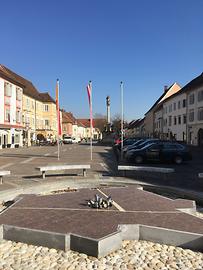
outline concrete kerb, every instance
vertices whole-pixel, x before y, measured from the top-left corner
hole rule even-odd
[[[203,251],[203,235],[201,234],[192,233],[157,227],[135,224],[123,224],[118,226],[118,231],[99,239],[95,239],[74,234],[64,234],[46,231],[31,229],[8,225],[3,225],[3,234],[1,228],[0,232],[3,239],[18,242],[23,242],[29,244],[49,247],[66,251],[70,249],[74,251],[81,252],[93,257],[102,257],[120,248],[122,244],[122,240],[142,240],[155,242],[157,243],[183,247],[198,251]]]
[[[65,251],[70,249],[70,236],[69,234],[65,234],[47,231],[38,230],[34,229],[31,229],[3,224],[3,239],[17,242],[21,242],[34,245],[44,246],[49,248],[53,248],[62,250],[66,250]]]
[[[191,233],[189,232],[179,231],[171,229],[162,228],[143,225],[139,225],[139,239],[148,241],[157,242],[163,244],[171,245],[176,246],[180,246],[180,247],[192,249],[192,250],[203,251],[203,234]]]

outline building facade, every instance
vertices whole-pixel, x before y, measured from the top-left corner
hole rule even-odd
[[[188,103],[187,112],[188,118],[187,132],[188,142],[189,144],[203,146],[203,75],[201,75],[202,79],[201,85],[196,86],[192,87],[188,92],[187,90],[187,105]]]
[[[22,116],[22,109],[23,105],[22,102],[23,96],[23,92],[22,85],[16,81],[9,77],[4,66],[0,65],[0,148],[12,148],[22,146],[23,142],[22,133],[23,135]]]
[[[186,130],[187,118],[186,114],[187,110],[186,93],[182,93],[180,90],[180,93],[173,95],[169,98],[163,103],[163,138],[166,139],[175,140],[179,141],[186,142]]]

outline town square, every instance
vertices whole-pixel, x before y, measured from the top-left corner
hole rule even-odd
[[[130,0],[105,0],[17,1],[1,2],[0,85],[0,270],[87,270],[203,270],[203,80],[202,57],[202,12],[203,4],[201,0],[192,1]]]

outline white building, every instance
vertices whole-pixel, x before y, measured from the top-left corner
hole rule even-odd
[[[179,91],[179,92],[171,96],[163,102],[163,137],[171,140],[172,139],[179,141],[186,141],[186,115],[187,111],[186,106],[187,105],[186,98],[186,94],[185,92]]]
[[[165,111],[163,107],[166,101],[167,100],[168,100],[173,96],[179,92],[181,88],[178,83],[174,82],[170,87],[165,86],[164,88],[164,92],[161,97],[157,100],[153,107],[153,133],[154,137],[157,137],[161,139],[165,139],[168,138],[168,135],[165,130],[166,128],[166,123],[164,120],[164,115],[165,113],[166,115],[167,110]],[[165,115],[165,119],[167,116]]]
[[[188,139],[188,143],[191,144],[196,145],[203,146],[203,74],[202,74],[196,78],[190,82],[190,83],[185,86],[185,90],[187,93],[187,100],[188,108],[187,106],[188,122],[187,129]]]
[[[23,90],[23,86],[21,85],[8,75],[4,66],[0,65],[0,148],[7,148],[12,147],[10,148],[18,147],[23,145],[22,136],[23,129],[22,122],[22,108]]]

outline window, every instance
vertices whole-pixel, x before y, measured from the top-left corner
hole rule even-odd
[[[178,124],[181,124],[181,116],[179,114],[178,119]]]
[[[16,100],[21,101],[22,99],[22,93],[20,88],[18,87],[16,87]]]
[[[10,98],[6,96],[5,97],[5,105],[10,105],[11,103]]]
[[[15,134],[15,143],[20,143],[20,135],[19,134]]]
[[[178,124],[177,123],[177,119],[175,115],[174,117],[174,125]]]
[[[149,151],[155,151],[160,150],[161,146],[159,145],[152,145],[152,146],[148,148],[148,147],[149,146],[145,147],[149,149]]]
[[[163,149],[166,150],[176,150],[177,148],[176,149],[176,144],[165,143],[164,145],[163,143]]]
[[[172,104],[170,104],[169,108],[169,112],[172,112]]]
[[[16,111],[16,122],[19,123],[21,122],[21,120],[20,117],[21,119],[20,115],[20,111]]]
[[[192,109],[193,110],[189,110],[189,121],[192,122],[194,121],[194,110]]]
[[[176,109],[176,103],[174,103],[173,106],[174,112]]]
[[[203,120],[203,107],[199,108],[198,109],[198,119],[199,121]]]
[[[49,106],[48,105],[44,105],[44,111],[48,112],[49,110]]]
[[[194,94],[190,94],[192,95],[189,95],[189,103],[190,105],[194,104],[194,97],[195,99]]]
[[[178,109],[182,108],[181,107],[181,103],[182,102],[178,101]]]
[[[27,97],[26,104],[26,105],[28,109],[30,105],[30,101]]]
[[[9,83],[5,82],[4,85],[4,95],[10,97],[11,97],[12,93],[12,85]]]
[[[184,149],[185,147],[184,146],[180,144],[176,144],[176,148],[180,150]],[[183,137],[185,137],[185,133],[183,131]]]
[[[186,124],[187,119],[185,113],[183,116],[183,124]]]
[[[10,109],[6,108],[5,113],[5,121],[10,122]]]
[[[169,116],[169,126],[171,126],[172,122],[172,118],[173,117]]]
[[[183,99],[183,108],[186,107],[186,99]]]
[[[198,92],[198,99],[199,103],[201,101],[203,101],[203,90],[202,90]]]
[[[45,126],[49,126],[49,120],[45,119]]]

